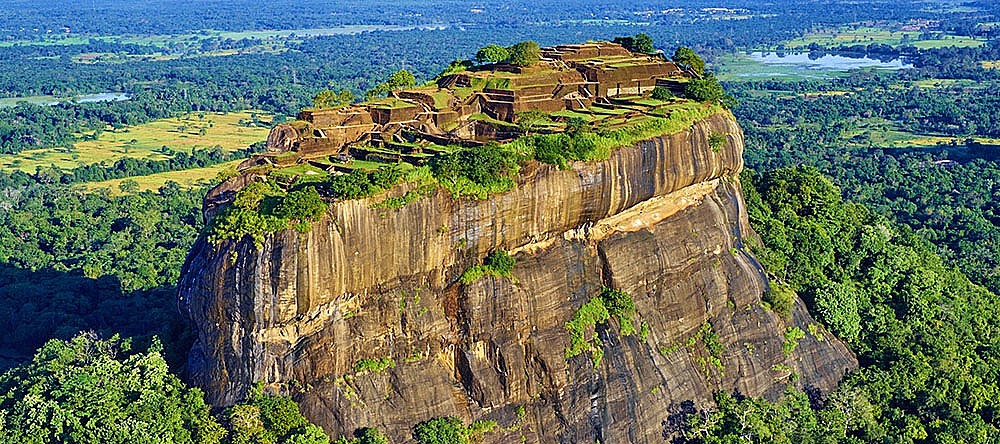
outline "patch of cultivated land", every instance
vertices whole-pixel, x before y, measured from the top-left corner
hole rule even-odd
[[[965,79],[925,79],[921,80],[913,81],[913,85],[922,88],[934,89],[955,87],[972,88],[982,87],[983,85],[975,80]]]
[[[112,195],[122,194],[121,185],[122,181],[134,181],[138,185],[134,191],[154,191],[165,185],[169,181],[177,182],[182,188],[194,188],[209,185],[217,181],[221,173],[228,171],[235,173],[236,167],[243,160],[236,160],[207,167],[176,171],[166,172],[143,176],[139,176],[98,182],[92,182],[80,185],[85,191],[92,192],[103,189],[108,189]]]
[[[860,122],[856,129],[843,133],[841,138],[850,139],[861,136],[862,141],[856,141],[848,144],[856,146],[867,146],[870,142],[873,146],[888,148],[928,148],[942,144],[946,145],[955,143],[962,144],[966,138],[949,135],[915,133],[899,129],[896,125],[889,121],[877,118],[871,118]],[[1000,139],[995,139],[983,137],[971,137],[976,142],[986,145],[1000,145]]]
[[[245,111],[227,114],[206,112],[192,113],[179,117],[159,120],[124,129],[103,131],[96,140],[78,141],[71,147],[57,147],[24,151],[18,154],[0,155],[0,169],[17,169],[27,172],[35,172],[37,167],[53,167],[68,169],[100,162],[112,163],[119,159],[128,157],[155,160],[165,160],[171,157],[163,152],[164,145],[174,152],[211,148],[217,145],[230,152],[247,147],[253,143],[265,140],[269,132],[271,116],[261,112]],[[265,123],[256,127],[241,126],[240,121],[251,121],[254,113]]]

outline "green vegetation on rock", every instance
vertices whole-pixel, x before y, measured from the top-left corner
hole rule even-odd
[[[629,294],[621,290],[604,287],[600,295],[594,297],[574,312],[574,317],[564,325],[570,336],[570,345],[565,349],[564,356],[568,359],[585,352],[590,352],[592,361],[595,367],[600,364],[604,354],[601,341],[596,330],[598,326],[605,324],[612,318],[618,321],[620,328],[620,333],[624,336],[634,335],[637,331],[632,317],[635,311],[634,301]],[[587,339],[587,333],[592,333],[592,339]]]
[[[216,244],[226,240],[238,241],[247,236],[251,237],[258,248],[263,244],[265,234],[280,231],[293,226],[301,232],[309,231],[309,223],[319,220],[328,209],[328,205],[313,186],[308,186],[285,193],[274,182],[252,182],[238,192],[231,203],[212,219],[208,227],[209,241]]]
[[[725,133],[711,133],[708,139],[709,146],[713,152],[720,152],[722,148],[728,139]]]
[[[486,420],[475,421],[466,428],[459,418],[449,416],[434,418],[420,423],[415,426],[413,436],[419,444],[468,444],[472,442],[480,442],[486,434],[494,431],[500,427],[496,421]]]
[[[523,67],[532,66],[538,63],[541,56],[541,52],[538,43],[529,40],[515,44],[508,48],[509,56],[507,62],[513,65],[521,66]]]
[[[347,174],[335,175],[331,176],[326,184],[325,193],[334,198],[348,200],[357,199],[384,192],[404,179],[405,175],[398,164],[381,166],[373,171],[368,171],[361,169],[356,169]]]
[[[367,358],[357,361],[354,368],[356,373],[372,373],[379,374],[389,369],[395,368],[396,364],[395,360],[390,357],[385,357],[381,358]]]
[[[660,86],[655,86],[651,94],[651,98],[659,100],[668,100],[674,98],[673,93],[667,88]]]
[[[487,275],[510,278],[512,277],[512,270],[517,261],[505,250],[496,250],[488,255],[485,259],[483,265],[476,265],[466,270],[459,279],[459,283],[468,284],[474,282]]]
[[[506,146],[491,142],[486,145],[459,150],[449,154],[440,155],[432,159],[430,163],[431,170],[442,186],[450,192],[453,197],[470,196],[485,200],[489,195],[507,191],[513,189],[519,168],[516,155]]]
[[[726,94],[718,80],[713,73],[708,72],[700,79],[691,79],[685,87],[684,92],[686,97],[696,101],[722,104],[728,108],[733,108],[736,104],[735,99],[731,96]]]
[[[796,326],[793,326],[788,328],[784,334],[784,339],[782,347],[783,353],[787,356],[791,355],[797,347],[800,340],[805,338],[805,332]]]
[[[369,101],[376,98],[384,96],[391,92],[412,87],[416,84],[416,80],[413,74],[406,70],[399,70],[392,74],[387,81],[380,83],[365,93],[365,97]]]
[[[529,40],[506,47],[494,44],[490,44],[483,47],[478,50],[475,55],[475,61],[481,64],[491,64],[504,63],[524,67],[536,65],[540,61],[541,55],[541,51],[537,42]]]
[[[791,311],[794,305],[795,292],[791,287],[784,283],[772,280],[767,291],[763,296],[763,299],[772,310],[784,318],[789,319],[791,315]]]

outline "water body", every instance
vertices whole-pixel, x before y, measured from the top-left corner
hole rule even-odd
[[[110,102],[125,101],[130,99],[130,96],[124,93],[110,92],[102,92],[104,93],[91,94],[76,96],[75,100],[81,103],[106,102]]]
[[[749,55],[751,60],[770,66],[792,67],[797,69],[823,71],[847,71],[853,69],[868,68],[894,70],[913,68],[912,64],[906,62],[904,58],[898,58],[888,61],[884,61],[868,57],[854,57],[839,55],[826,54],[819,56],[808,53],[779,54],[770,52],[754,52]]]
[[[17,97],[13,98],[0,98],[0,107],[11,107],[15,106],[20,102],[26,102],[39,105],[52,106],[63,102],[74,101],[81,103],[112,102],[130,100],[131,97],[126,93],[114,92],[103,92],[100,93],[80,95],[70,98],[58,98],[50,96]]]

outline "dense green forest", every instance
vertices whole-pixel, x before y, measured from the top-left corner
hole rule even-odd
[[[799,92],[815,86],[810,84],[768,84],[769,95],[757,95],[750,92],[764,85],[753,84],[729,85],[741,102],[735,113],[743,124],[748,148],[746,154],[747,166],[764,171],[787,166],[805,164],[814,165],[835,180],[848,198],[861,202],[901,223],[911,226],[918,234],[937,245],[939,253],[958,266],[975,281],[1000,292],[1000,250],[990,247],[1000,240],[1000,221],[997,205],[1000,150],[996,146],[976,141],[973,137],[994,137],[1000,102],[995,102],[999,81],[980,82],[974,87],[954,87],[922,88],[890,75],[859,76],[828,82],[823,86],[830,90],[857,90],[849,94],[806,98]],[[886,141],[874,140],[886,128],[905,133],[936,134],[952,140],[923,147],[897,148],[879,146]]]
[[[133,344],[114,335],[103,340],[93,333],[84,333],[67,340],[50,340],[36,353],[32,361],[0,376],[0,438],[1,442],[14,444],[52,442],[115,443],[155,442],[213,444],[275,443],[326,444],[330,440],[320,428],[308,422],[290,398],[263,394],[261,387],[254,388],[243,403],[227,408],[218,419],[210,412],[199,389],[187,387],[171,372],[161,353],[162,346],[155,339],[146,349],[133,349]]]
[[[992,442],[1000,430],[1000,321],[995,294],[975,284],[937,255],[933,246],[905,226],[898,225],[860,205],[843,201],[840,190],[811,166],[755,174],[750,170],[743,177],[750,221],[764,242],[753,249],[772,278],[772,285],[786,285],[797,291],[814,315],[858,354],[860,368],[847,376],[836,391],[824,399],[811,399],[793,389],[778,403],[717,394],[720,411],[689,416],[686,436],[693,442],[841,442]]]

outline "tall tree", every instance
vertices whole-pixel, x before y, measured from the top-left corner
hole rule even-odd
[[[476,62],[483,64],[484,63],[498,63],[506,61],[509,58],[510,54],[507,48],[494,44],[490,44],[479,49],[476,54],[475,57]]]
[[[539,44],[530,40],[515,44],[508,48],[509,52],[509,57],[508,62],[514,65],[525,67],[534,65],[539,62],[541,55]]]
[[[699,76],[704,75],[705,63],[703,59],[694,52],[690,47],[680,46],[676,50],[671,59],[676,63],[689,68],[696,72]]]

